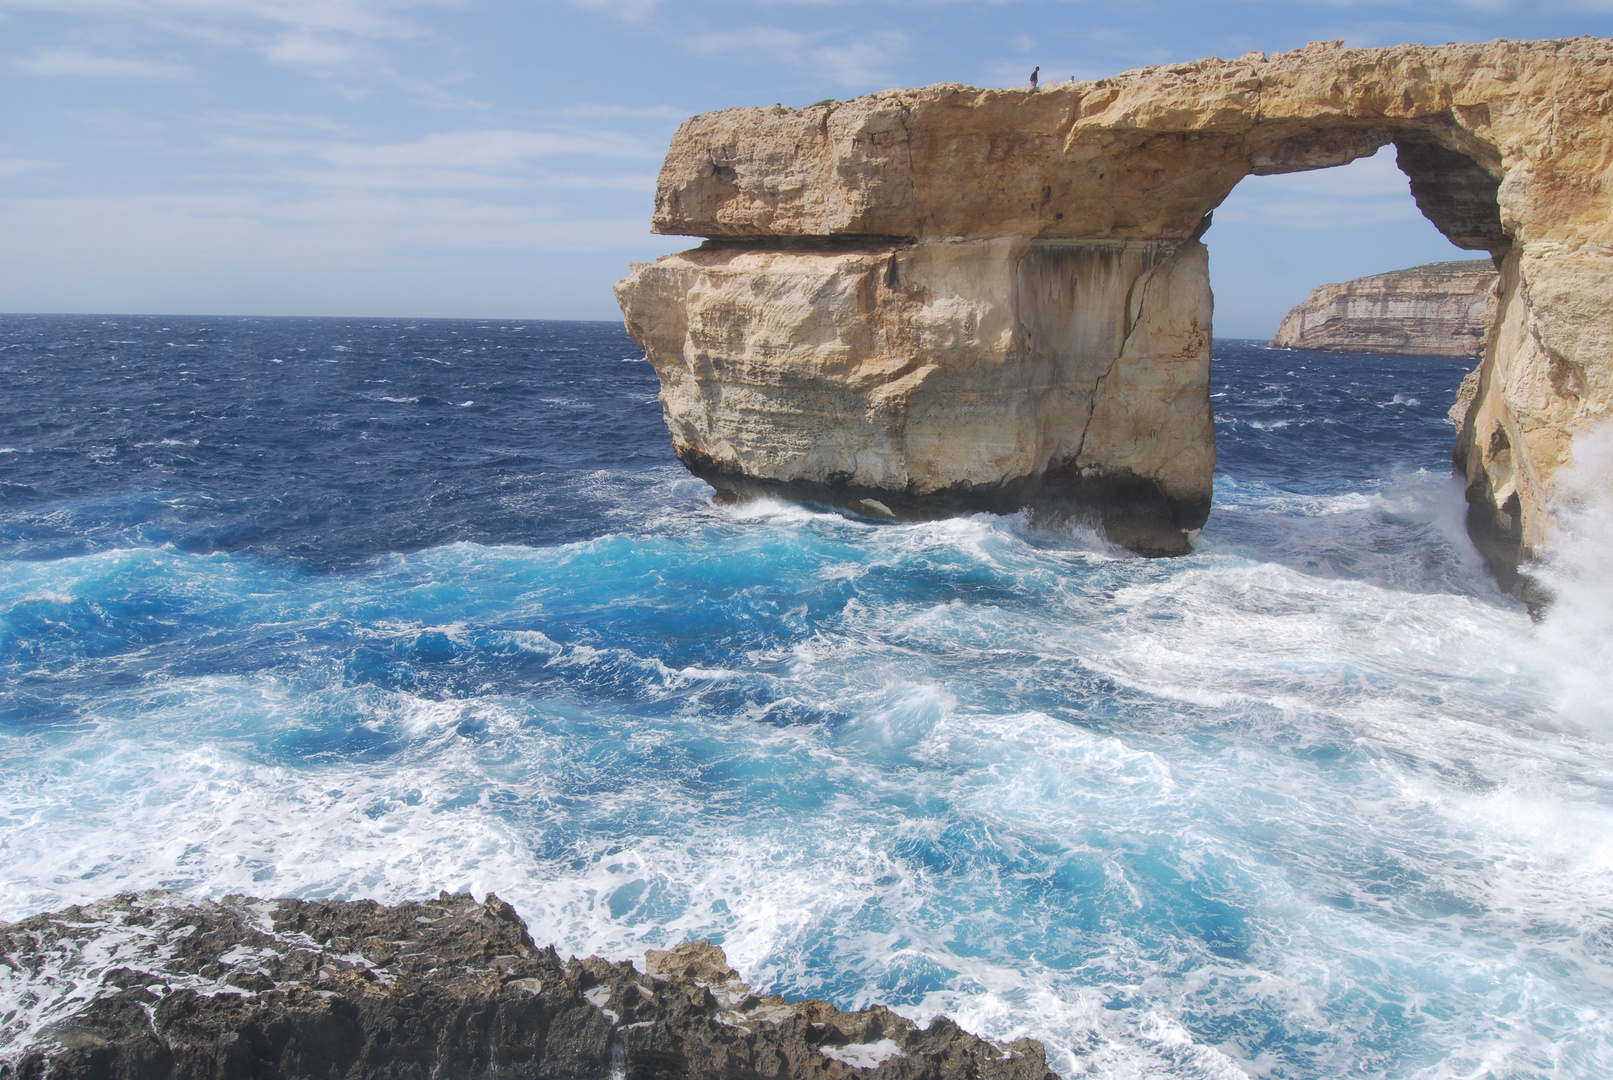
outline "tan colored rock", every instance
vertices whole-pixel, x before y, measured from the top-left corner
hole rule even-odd
[[[1613,202],[1613,45],[1600,39],[1352,50],[1330,42],[1281,55],[1175,64],[1037,92],[940,85],[806,108],[734,109],[687,120],[675,137],[659,181],[654,223],[658,232],[722,238],[725,243],[639,269],[618,288],[631,327],[662,374],[667,418],[686,462],[733,492],[754,482],[875,499],[892,507],[945,506],[950,492],[1003,492],[1003,504],[1040,497],[1074,475],[1066,493],[1121,518],[1141,491],[1183,527],[1209,499],[1208,449],[1177,452],[1196,438],[1211,439],[1182,347],[1141,348],[1157,323],[1173,343],[1188,312],[1203,313],[1195,332],[1209,332],[1207,283],[1190,279],[1185,247],[1242,177],[1338,166],[1393,142],[1419,208],[1460,248],[1489,251],[1501,267],[1498,316],[1456,447],[1458,468],[1468,477],[1472,533],[1503,574],[1546,542],[1555,471],[1570,458],[1572,439],[1606,416],[1613,399]],[[1124,326],[1140,293],[1106,294],[1082,281],[1061,316],[1039,307],[1026,319],[1018,285],[1053,243],[1092,249],[1118,242],[1151,243],[1162,266],[1181,250],[1168,278],[1140,274],[1131,280],[1171,299],[1144,318],[1141,338],[1084,328]],[[869,292],[873,265],[893,253],[913,263],[909,287]],[[943,273],[947,244],[1013,254],[968,254]],[[826,268],[831,258],[864,259],[862,270]],[[1203,475],[1202,487],[1184,497],[1183,477]],[[1007,336],[981,337],[997,319]]]
[[[961,511],[1104,503],[1111,537],[1150,553],[1180,553],[1207,515],[1215,445],[1208,390],[1211,305],[1205,248],[1200,243],[1049,244],[996,240],[948,243],[827,244],[764,250],[716,243],[639,267],[618,287],[628,326],[655,366],[675,451],[690,469],[730,495],[778,493],[843,505],[872,516],[922,517]]]
[[[1472,260],[1429,264],[1319,287],[1285,316],[1270,344],[1285,348],[1427,356],[1476,357],[1481,353],[1484,337],[1496,314],[1498,274],[1488,260]]]

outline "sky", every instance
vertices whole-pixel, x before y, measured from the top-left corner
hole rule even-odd
[[[1022,85],[1035,64],[1045,80],[1095,78],[1146,65],[1296,48],[1309,41],[1341,39],[1352,46],[1613,34],[1613,0],[1232,0],[1042,0],[702,0],[0,0],[0,311],[619,319],[610,286],[629,266],[696,243],[648,232],[656,172],[678,122],[693,114],[729,106],[791,104],[946,81],[988,86]],[[1218,212],[1209,235],[1219,335],[1268,338],[1284,312],[1320,283],[1460,256],[1417,212],[1389,151],[1339,170],[1246,180]]]

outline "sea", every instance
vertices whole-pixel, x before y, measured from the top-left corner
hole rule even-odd
[[[1219,454],[1212,514],[1191,556],[1151,561],[1113,548],[1090,528],[987,515],[883,524],[771,500],[724,507],[672,457],[651,367],[617,323],[365,319],[0,316],[0,920],[141,890],[397,901],[448,892],[497,893],[563,953],[623,959],[688,939],[711,938],[757,989],[855,1007],[881,1001],[922,1022],[942,1012],[990,1039],[1039,1038],[1063,1078],[1605,1078],[1613,1075],[1613,707],[1605,543],[1565,527],[1555,606],[1539,621],[1497,588],[1467,538],[1447,412],[1467,365],[1457,360],[1277,351],[1256,342],[1217,341],[1212,376]],[[10,1054],[32,1036],[16,980],[0,983]]]

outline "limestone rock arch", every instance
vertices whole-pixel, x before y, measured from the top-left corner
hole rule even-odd
[[[1570,459],[1572,439],[1605,417],[1613,400],[1613,42],[1581,39],[1354,50],[1326,42],[1288,53],[1156,67],[1035,92],[940,85],[809,107],[724,110],[687,120],[675,137],[656,190],[655,231],[708,238],[700,248],[637,267],[617,288],[629,329],[656,367],[675,449],[689,467],[728,494],[780,491],[898,516],[1056,505],[1092,508],[1116,540],[1148,553],[1183,552],[1208,513],[1215,448],[1208,393],[1212,300],[1202,236],[1211,212],[1243,177],[1334,167],[1393,143],[1418,207],[1458,247],[1489,252],[1501,272],[1499,312],[1465,396],[1453,457],[1468,486],[1470,532],[1505,581],[1549,540],[1554,475]]]

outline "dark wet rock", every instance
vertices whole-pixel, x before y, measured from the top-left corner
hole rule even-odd
[[[647,972],[594,957],[563,961],[551,947],[537,947],[514,909],[490,893],[483,904],[466,894],[388,907],[370,901],[322,902],[227,897],[217,903],[154,892],[121,896],[0,926],[0,1076],[10,1080],[224,1080],[228,1078],[552,1078],[556,1080],[814,1077],[823,1080],[1053,1080],[1040,1044],[1029,1039],[1001,1046],[968,1034],[943,1017],[923,1029],[882,1007],[845,1013],[824,1002],[754,994],[707,941],[647,953]]]

